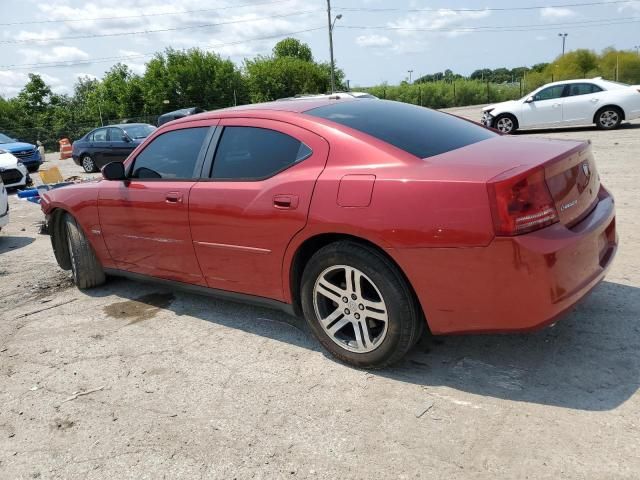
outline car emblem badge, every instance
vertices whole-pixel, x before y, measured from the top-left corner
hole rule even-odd
[[[590,169],[588,163],[583,163],[582,165],[582,169],[584,173],[586,176],[590,176]]]

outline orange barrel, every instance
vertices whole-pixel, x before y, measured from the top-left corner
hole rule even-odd
[[[68,138],[64,138],[59,141],[60,149],[60,159],[67,159],[72,157],[72,146]]]

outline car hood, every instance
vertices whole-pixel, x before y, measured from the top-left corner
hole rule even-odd
[[[507,110],[514,107],[518,105],[519,102],[515,100],[510,100],[512,101],[507,101],[494,104],[483,107],[482,110],[484,112],[490,111],[495,109],[500,110]]]
[[[12,143],[0,143],[0,150],[4,150],[9,152],[13,152],[25,150],[31,150],[35,149],[35,145],[22,142],[16,142]]]
[[[1,154],[0,155],[0,168],[16,168],[18,160],[17,158],[10,153],[3,153]]]

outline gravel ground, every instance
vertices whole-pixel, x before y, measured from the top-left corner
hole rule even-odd
[[[365,372],[338,364],[321,351],[297,320],[276,312],[168,290],[119,278],[98,289],[80,293],[56,265],[47,236],[39,234],[40,208],[11,196],[11,223],[0,235],[0,479],[27,478],[195,478],[426,478],[637,479],[640,471],[639,439],[640,383],[640,182],[639,172],[640,121],[612,132],[583,129],[535,132],[546,137],[592,139],[602,180],[616,195],[621,248],[610,275],[582,304],[554,327],[533,334],[424,338],[402,364],[381,372]],[[81,173],[79,167],[51,156],[48,163],[60,165],[67,176]],[[477,108],[455,109],[454,113],[479,119]]]

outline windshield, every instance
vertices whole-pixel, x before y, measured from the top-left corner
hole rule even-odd
[[[126,126],[122,128],[130,138],[134,139],[138,139],[145,138],[151,134],[156,128],[150,125],[132,125],[130,126]]]
[[[15,140],[1,133],[0,134],[0,143],[14,143],[15,141]]]

